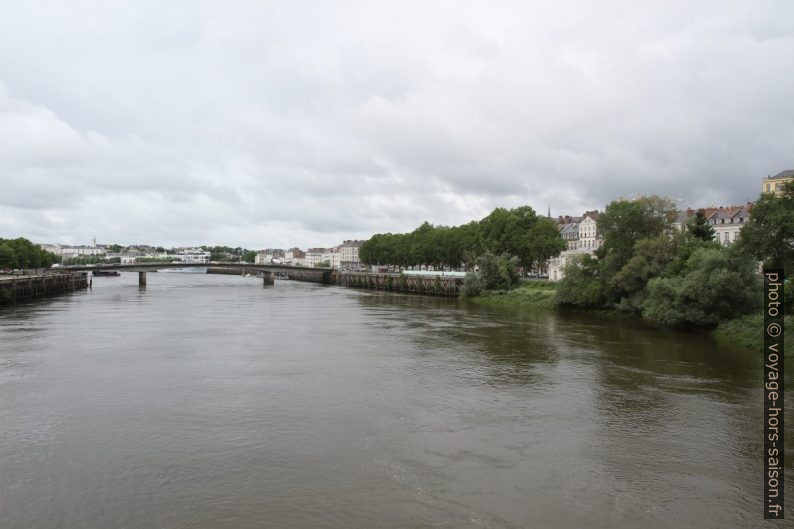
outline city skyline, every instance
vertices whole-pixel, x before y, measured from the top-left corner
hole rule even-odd
[[[424,221],[453,226],[483,217],[494,208],[529,204],[540,214],[573,214],[603,207],[612,199],[639,193],[670,196],[683,207],[743,203],[758,197],[760,179],[794,167],[789,150],[794,136],[789,95],[794,89],[794,73],[787,67],[794,52],[794,31],[788,26],[794,7],[788,2],[670,4],[617,2],[606,4],[481,3],[329,5],[298,2],[285,6],[245,3],[232,6],[216,3],[113,5],[8,4],[0,21],[0,232],[45,243],[85,244],[94,236],[107,243],[179,246],[224,244],[245,247],[308,247],[385,232],[409,232]]]

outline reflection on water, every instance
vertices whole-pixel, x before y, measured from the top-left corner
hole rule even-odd
[[[136,277],[96,278],[92,290],[0,312],[0,527],[208,527],[424,528],[429,527],[764,527],[761,518],[761,363],[749,353],[718,346],[706,335],[676,333],[613,317],[472,307],[456,301],[284,282],[265,288],[254,278],[190,274],[150,274],[148,289],[138,290]]]

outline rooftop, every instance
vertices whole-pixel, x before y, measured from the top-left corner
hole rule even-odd
[[[794,178],[794,170],[784,170],[774,176],[769,176],[768,175],[767,180],[777,180]]]

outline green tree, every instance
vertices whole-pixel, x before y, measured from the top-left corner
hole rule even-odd
[[[680,247],[684,242],[684,236],[680,234],[673,234],[663,233],[653,238],[641,239],[635,244],[632,255],[623,267],[613,276],[609,280],[609,289],[620,297],[616,308],[640,313],[645,296],[646,285],[652,279],[663,274],[666,269],[675,258]]]
[[[630,257],[635,244],[641,239],[654,237],[670,229],[675,213],[675,207],[671,200],[653,195],[633,200],[620,200],[611,202],[597,219],[598,229],[605,241],[599,249],[599,257],[612,258],[615,262],[615,270],[619,269]]]
[[[21,237],[14,239],[4,239],[0,238],[0,245],[5,246],[4,253],[5,257],[0,257],[0,268],[6,267],[13,268],[31,268],[50,267],[56,260],[56,256],[53,254],[44,250],[27,239]]]
[[[19,263],[17,255],[11,245],[6,242],[2,242],[0,245],[0,268],[7,268],[14,269],[19,267]]]
[[[359,251],[361,261],[370,264],[385,264],[403,266],[430,265],[437,267],[448,266],[454,268],[464,265],[470,267],[486,250],[496,255],[504,253],[516,256],[522,266],[530,266],[544,261],[564,249],[564,243],[559,236],[556,224],[549,219],[539,218],[531,207],[523,206],[509,210],[497,208],[480,221],[474,221],[457,227],[435,226],[426,222],[408,234],[376,234],[363,243]]]
[[[530,228],[526,235],[527,239],[527,252],[522,264],[530,268],[544,263],[561,252],[566,249],[566,242],[560,237],[559,228],[556,222],[547,218],[538,218],[534,225]]]
[[[242,260],[245,262],[250,263],[254,263],[256,258],[257,252],[252,250],[244,250],[242,254]]]
[[[317,262],[315,266],[317,268],[330,268],[331,266],[331,264],[329,260],[325,260],[323,261]]]
[[[597,218],[598,228],[603,238],[603,245],[595,252],[600,261],[600,274],[606,288],[607,297],[614,303],[619,303],[624,293],[612,279],[632,257],[635,245],[642,239],[653,238],[665,233],[670,233],[676,210],[671,200],[656,195],[632,200],[622,200],[614,201],[607,206],[605,211]]]
[[[715,326],[719,321],[737,317],[756,310],[760,302],[760,283],[756,275],[753,259],[731,249],[701,248],[694,251],[687,261],[681,275],[653,278],[648,284],[648,295],[643,304],[643,316],[664,325],[678,327]]]
[[[715,231],[706,218],[704,211],[701,209],[696,212],[694,217],[687,223],[687,229],[690,235],[698,239],[705,241],[709,241],[714,239]]]
[[[766,268],[784,268],[786,277],[790,277],[794,268],[794,182],[788,182],[783,187],[783,192],[781,196],[767,193],[762,194],[752,207],[752,214],[748,223],[742,228],[737,246],[741,251],[763,262]]]
[[[517,268],[519,264],[518,258],[504,253],[499,256],[487,251],[476,259],[477,271],[468,273],[461,288],[461,296],[466,297],[477,296],[484,292],[496,290],[508,290],[518,285],[519,279]]]
[[[607,302],[606,291],[600,275],[600,266],[598,261],[588,253],[573,258],[564,268],[564,277],[558,284],[555,296],[555,301],[558,305],[585,308],[604,308]]]

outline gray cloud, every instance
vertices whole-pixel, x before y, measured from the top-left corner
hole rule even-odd
[[[603,207],[610,199],[642,193],[662,193],[689,205],[743,202],[758,195],[760,177],[794,166],[794,105],[792,3],[784,1],[730,2],[690,2],[444,2],[291,2],[287,3],[157,2],[126,3],[50,2],[5,3],[0,21],[0,236],[27,236],[42,242],[87,242],[94,234],[103,242],[176,244],[219,243],[251,247],[329,245],[346,238],[411,229],[424,220],[452,225],[481,217],[494,207],[526,204],[558,214]]]

